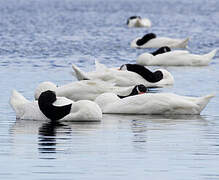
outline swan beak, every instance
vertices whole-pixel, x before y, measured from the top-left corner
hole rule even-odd
[[[138,94],[140,95],[141,94],[145,94],[145,92],[139,92]]]

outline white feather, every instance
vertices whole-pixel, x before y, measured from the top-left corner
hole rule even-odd
[[[171,48],[186,48],[188,44],[189,38],[183,39],[176,39],[165,37],[157,37],[150,40],[146,43],[141,46],[139,46],[135,43],[140,39],[142,38],[140,37],[139,37],[135,39],[131,42],[131,47],[134,48],[159,48],[163,46],[167,46]]]
[[[54,102],[53,105],[60,106],[66,105],[71,103],[72,105],[70,114],[59,120],[60,121],[100,121],[102,117],[102,113],[100,107],[94,102],[86,100],[79,101],[75,102],[64,97],[57,97],[57,101]],[[10,103],[16,114],[16,118],[22,119],[35,120],[48,120],[48,119],[40,110],[38,104],[38,102],[36,101],[31,102],[25,99],[21,94],[14,90],[10,99]]]
[[[103,113],[127,114],[200,114],[205,107],[209,101],[215,95],[210,95],[202,97],[193,97],[181,96],[171,93],[147,93],[140,95],[131,96],[126,98],[121,99],[117,98],[115,94],[111,93],[104,93],[96,98],[95,102],[99,105]]]
[[[143,65],[154,65],[173,66],[204,66],[209,64],[212,59],[215,55],[217,51],[217,49],[214,50],[207,54],[202,55],[192,54],[187,51],[179,50],[170,51],[165,53],[154,56],[153,55],[148,53],[144,53],[137,57],[137,63]]]
[[[137,18],[133,19],[129,19],[128,23],[128,27],[132,28],[133,27],[144,27],[148,28],[151,27],[151,21],[149,19],[145,18]]]
[[[84,81],[80,81],[74,82],[64,85],[57,87],[51,82],[44,82],[38,85],[38,86],[35,91],[35,99],[38,99],[39,95],[44,91],[49,90],[55,91],[57,96],[65,97],[72,100],[76,101],[81,100],[93,100],[98,96],[103,93],[108,92],[113,92],[119,95],[128,95],[130,91],[131,91],[133,87],[132,86],[128,87],[121,87],[115,86],[115,84],[110,82],[106,82],[98,80],[82,80]]]
[[[83,72],[84,75],[90,79],[94,80],[98,80],[115,83],[116,86],[121,86],[125,87],[129,86],[133,86],[141,84],[145,85],[147,87],[163,87],[169,85],[173,85],[174,81],[174,79],[172,75],[167,70],[163,69],[159,69],[163,74],[163,79],[155,83],[152,83],[147,81],[138,74],[130,71],[120,71],[114,68],[110,68],[112,69],[106,67],[105,66],[104,71],[99,70],[100,64],[101,63],[96,64],[96,66],[98,66],[96,71],[90,72],[84,72],[77,67],[77,70]],[[76,77],[78,78],[79,81],[80,79],[80,77]]]

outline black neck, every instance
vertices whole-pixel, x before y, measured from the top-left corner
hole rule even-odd
[[[165,53],[171,51],[171,49],[167,46],[163,46],[165,47],[162,47],[151,53],[153,56],[157,56],[156,55]]]
[[[126,96],[122,96],[118,95],[117,96],[122,99],[127,97],[137,95],[138,93],[136,89],[135,90],[134,88],[130,94]]]
[[[142,39],[137,40],[136,44],[139,46],[142,46],[143,45],[152,39],[156,38],[156,35],[153,33],[149,33],[147,34],[141,38]]]
[[[70,104],[62,106],[54,106],[53,104],[56,100],[56,96],[54,92],[50,91],[46,91],[42,93],[41,94],[38,100],[38,102],[39,108],[44,115],[49,119],[53,121],[55,121],[61,119],[70,113],[71,108],[72,104]]]
[[[130,71],[134,72],[138,74],[142,77],[149,82],[154,83],[160,81],[162,78],[163,80],[163,75],[161,71],[152,72],[148,69],[143,66],[136,64],[126,64],[128,72],[129,71]]]

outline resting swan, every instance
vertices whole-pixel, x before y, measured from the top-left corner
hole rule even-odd
[[[52,91],[46,91],[42,93],[39,97],[39,101],[34,101],[32,102],[28,100],[18,92],[14,89],[10,98],[10,104],[14,110],[16,114],[16,118],[20,119],[37,120],[68,121],[100,121],[102,117],[102,113],[100,107],[95,103],[91,101],[85,100],[83,100],[75,102],[71,100],[64,97],[56,97],[56,94]]]
[[[70,83],[60,86],[57,87],[54,83],[50,82],[43,82],[38,85],[35,91],[35,100],[39,100],[38,99],[41,93],[47,90],[51,90],[55,92],[57,96],[65,97],[74,101],[83,100],[95,100],[96,97],[103,93],[108,92],[112,92],[122,96],[124,96],[128,94],[132,91],[133,87],[134,86],[126,87],[120,87],[116,86],[112,83],[102,81],[98,80],[86,80],[82,81],[78,81]]]
[[[171,93],[146,93],[139,95],[132,96],[121,99],[116,95],[112,93],[104,93],[96,98],[95,102],[99,105],[103,113],[114,114],[172,114],[170,115],[179,114],[200,114],[203,109],[205,108],[209,101],[215,95],[209,95],[201,97],[194,97],[182,96]]]
[[[198,55],[189,53],[188,51],[182,50],[167,51],[163,53],[154,55],[152,52],[152,54],[148,53],[144,53],[137,57],[137,61],[136,59],[137,64],[148,66],[158,65],[165,66],[205,66],[209,64],[212,59],[215,55],[217,51],[217,49],[214,50],[204,55]],[[166,47],[163,47],[157,50],[163,51],[161,50],[164,48]]]
[[[128,27],[147,27],[147,28],[151,27],[151,22],[150,20],[146,18],[142,18],[139,16],[132,16],[128,18],[127,23]]]
[[[135,39],[131,42],[131,47],[134,48],[159,48],[163,46],[167,46],[171,48],[186,48],[188,44],[189,38],[183,39],[176,39],[165,37],[155,37],[157,36],[153,33],[148,33],[141,38],[141,37],[139,37]]]
[[[159,69],[154,72],[156,72],[155,74],[146,68],[138,65],[132,65],[124,66],[124,65],[120,67],[120,70],[111,68],[111,69],[106,67],[105,65],[101,64],[96,61],[96,71],[85,73],[87,72],[84,72],[75,65],[72,65],[74,72],[75,77],[79,80],[90,79],[92,80],[97,79],[104,81],[113,82],[117,86],[134,86],[139,84],[143,84],[147,87],[163,87],[169,85],[173,85],[174,81],[173,77],[167,70],[163,69]],[[155,78],[150,78],[150,76],[152,76]],[[151,82],[150,79],[154,79]],[[148,78],[146,77],[148,74]]]

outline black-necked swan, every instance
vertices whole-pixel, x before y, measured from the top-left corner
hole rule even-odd
[[[42,92],[43,97],[39,97],[40,101],[30,101],[28,100],[18,92],[14,89],[10,98],[10,104],[14,110],[16,114],[16,118],[20,119],[37,120],[48,120],[57,121],[55,120],[64,121],[100,121],[102,117],[102,113],[100,108],[95,102],[86,100],[83,100],[75,102],[71,100],[64,97],[56,97],[56,94],[52,91],[47,91],[43,93]]]
[[[134,86],[139,84],[143,84],[147,87],[164,87],[169,85],[173,85],[174,81],[174,79],[170,72],[164,69],[159,69],[155,70],[161,72],[163,77],[159,80],[161,81],[154,82],[150,82],[148,81],[140,75],[135,72],[129,71],[128,70],[122,71],[117,69],[119,68],[108,68],[104,65],[99,63],[96,60],[96,71],[90,72],[85,72],[83,71],[75,65],[72,65],[74,72],[75,77],[79,80],[83,80],[84,78],[93,80],[98,79],[104,81],[111,82],[115,83],[116,86]]]
[[[188,44],[189,38],[181,39],[177,39],[166,37],[158,37],[153,33],[149,33],[143,36],[144,37],[139,37],[135,39],[131,42],[131,47],[134,48],[159,48],[165,46],[167,46],[171,48],[186,48]]]
[[[129,25],[127,26],[131,28],[134,27],[144,27],[148,28],[151,27],[151,22],[150,20],[146,18],[142,18],[139,16],[132,16],[130,17],[129,17],[126,24]]]
[[[178,50],[170,51],[160,54],[155,55],[148,53],[144,53],[138,56],[136,61],[137,63],[138,64],[148,66],[158,65],[163,66],[205,66],[209,64],[215,55],[217,51],[217,49],[215,49],[208,53],[203,55],[193,54],[188,51],[182,50]]]
[[[116,94],[112,93],[104,93],[96,98],[95,102],[99,105],[103,113],[116,114],[172,114],[170,115],[179,114],[200,114],[201,112],[206,106],[210,100],[210,99],[215,96],[211,94],[206,96],[200,97],[195,97],[183,96],[177,95],[173,93],[146,93],[127,97],[120,99]]]

